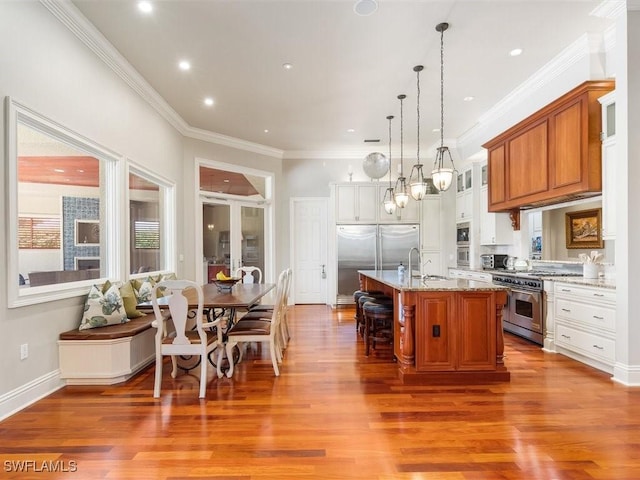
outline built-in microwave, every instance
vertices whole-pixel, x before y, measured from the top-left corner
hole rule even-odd
[[[465,246],[458,246],[457,249],[457,265],[460,266],[469,266],[470,264],[470,251],[469,247]]]
[[[470,239],[470,223],[466,222],[457,224],[456,235],[457,246],[464,245],[469,245]]]

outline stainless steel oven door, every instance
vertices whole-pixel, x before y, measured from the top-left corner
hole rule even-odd
[[[529,291],[512,289],[509,295],[509,309],[506,321],[543,336],[543,315],[542,292]]]
[[[458,247],[457,250],[457,265],[460,266],[469,266],[470,264],[470,251],[469,247]]]

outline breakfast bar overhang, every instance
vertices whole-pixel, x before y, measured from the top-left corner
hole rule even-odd
[[[487,282],[459,279],[449,279],[437,277],[415,278],[411,275],[400,277],[396,271],[386,270],[359,270],[361,289],[367,291],[380,290],[394,299],[394,354],[398,363],[399,379],[406,384],[472,384],[510,381],[510,374],[504,363],[504,344],[502,324],[502,310],[507,300],[507,288]]]

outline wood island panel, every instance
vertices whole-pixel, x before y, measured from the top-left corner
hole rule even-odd
[[[510,373],[504,364],[504,344],[502,324],[502,309],[506,302],[506,289],[486,282],[453,279],[423,283],[419,281],[394,281],[394,274],[371,271],[360,272],[361,287],[366,290],[381,290],[394,298],[394,351],[398,364],[398,374],[403,383],[410,384],[465,383],[480,383],[510,380]]]

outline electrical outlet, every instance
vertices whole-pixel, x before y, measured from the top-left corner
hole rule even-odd
[[[23,360],[27,358],[28,358],[28,344],[26,343],[20,345],[20,359]]]

